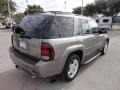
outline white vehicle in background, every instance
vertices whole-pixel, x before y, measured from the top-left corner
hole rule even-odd
[[[6,22],[5,28],[10,28],[16,26],[16,22]]]
[[[2,23],[0,23],[0,26],[2,26]]]
[[[112,29],[112,17],[99,17],[95,18],[96,21],[101,29]]]

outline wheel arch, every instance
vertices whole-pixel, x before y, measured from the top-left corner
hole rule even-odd
[[[78,64],[81,64],[83,56],[83,51],[81,50],[77,50],[72,52],[67,56],[67,58],[65,62],[64,66],[60,75],[62,79],[63,78],[65,81],[65,77],[64,76],[66,68],[67,62],[69,59],[68,59],[71,55],[75,55],[74,54],[79,56],[80,60],[80,63]],[[70,81],[72,80],[67,80]],[[77,74],[76,73],[76,75],[77,75]],[[74,78],[73,77],[73,79],[74,79]]]
[[[82,62],[83,56],[83,51],[81,50],[77,50],[72,52],[68,55],[67,59],[72,55],[74,54],[78,55],[80,59],[80,64]],[[68,60],[66,60],[66,61],[67,61]]]

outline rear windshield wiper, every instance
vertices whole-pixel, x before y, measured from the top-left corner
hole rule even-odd
[[[32,39],[32,37],[28,36],[20,35],[21,38]]]
[[[25,34],[25,31],[20,27],[16,27],[15,29],[15,33],[21,34]]]

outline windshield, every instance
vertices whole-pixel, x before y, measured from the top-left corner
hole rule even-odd
[[[15,31],[19,31],[20,35],[21,34],[24,34],[24,36],[35,38],[42,38],[44,34],[44,32],[48,30],[48,28],[49,30],[52,22],[53,16],[47,15],[31,15],[29,16],[24,17],[18,25],[16,29],[15,30]],[[23,33],[20,33],[21,32],[23,31]]]

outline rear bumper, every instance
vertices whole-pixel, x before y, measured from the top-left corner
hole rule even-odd
[[[56,60],[45,62],[47,61],[39,60],[37,61],[23,55],[19,53],[13,48],[11,47],[9,50],[10,56],[15,65],[19,66],[21,69],[28,71],[32,74],[34,73],[37,75],[35,76],[43,77],[47,77],[52,76],[58,74],[60,74],[62,71],[64,65],[63,60],[59,59],[61,60]]]

